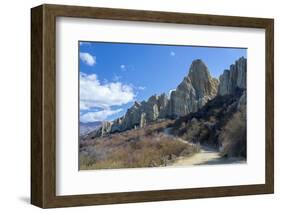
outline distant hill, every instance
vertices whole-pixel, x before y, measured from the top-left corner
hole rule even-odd
[[[95,122],[91,122],[83,123],[85,122],[80,122],[80,136],[85,135],[101,127],[102,126],[102,122],[101,121],[97,121]]]

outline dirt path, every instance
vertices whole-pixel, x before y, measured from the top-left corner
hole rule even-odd
[[[201,147],[201,148],[200,152],[196,153],[195,154],[191,156],[185,157],[180,158],[174,162],[171,166],[181,166],[196,165],[205,164],[209,164],[213,162],[215,164],[220,163],[222,160],[221,156],[220,156],[218,151],[213,150],[206,147]]]
[[[245,161],[241,159],[237,158],[222,158],[219,153],[219,151],[213,148],[206,146],[202,146],[201,144],[200,150],[199,152],[194,154],[191,156],[181,157],[174,162],[170,165],[168,166],[182,166],[199,165],[203,165],[222,164],[243,163],[245,163]],[[171,136],[171,128],[165,128],[164,133]],[[178,139],[184,143],[188,143],[189,142],[179,138]]]
[[[170,165],[168,166],[182,166],[201,165],[209,165],[226,164],[241,163],[245,163],[247,162],[243,159],[237,158],[224,158],[219,155],[219,151],[213,149],[205,146],[201,147],[201,148],[200,152],[193,154],[195,155],[184,157],[182,157],[178,159],[173,163]]]

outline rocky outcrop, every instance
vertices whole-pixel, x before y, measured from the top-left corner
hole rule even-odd
[[[171,130],[171,134],[190,142],[204,144],[216,148],[220,151],[222,156],[229,157],[246,157],[246,91],[242,89],[237,89],[235,93],[227,95],[215,97],[196,112],[181,117],[175,120],[175,122],[170,126]]]
[[[168,110],[169,100],[166,94],[165,93],[161,94],[158,98],[159,115],[159,118],[162,119],[167,117],[168,115]]]
[[[136,127],[143,127],[148,123],[150,123],[158,119],[162,118],[166,118],[168,114],[167,112],[168,100],[167,96],[164,94],[159,95],[161,96],[154,95],[149,98],[148,101],[142,101],[141,103],[137,102],[135,102],[133,106],[127,110],[126,114],[122,117],[115,120],[112,125],[111,130],[113,132],[118,132],[122,131]]]
[[[96,135],[103,136],[108,134],[111,133],[112,122],[104,121],[99,129],[93,132],[93,134],[88,135],[91,137],[92,137]]]
[[[102,136],[109,133],[119,132],[138,127],[143,127],[152,122],[157,120],[157,119],[174,118],[185,115],[191,112],[195,112],[204,105],[217,94],[218,80],[212,78],[208,69],[202,60],[199,59],[192,62],[188,74],[178,86],[175,90],[171,92],[170,97],[163,93],[159,96],[155,95],[151,96],[147,101],[135,102],[133,106],[129,108],[124,116],[117,119],[112,122],[107,122],[97,131],[97,135]]]
[[[193,61],[191,67],[190,67],[188,76],[184,78],[180,85],[178,86],[176,90],[171,93],[170,99],[170,103],[169,116],[176,117],[183,116],[191,112],[195,112],[196,111],[207,103],[211,99],[215,97],[217,93],[218,84],[218,80],[211,77],[210,73],[207,67],[203,62],[203,61],[198,59],[198,60]]]
[[[236,64],[232,64],[228,70],[224,70],[224,73],[219,77],[220,82],[218,90],[218,95],[222,95],[233,94],[237,88],[242,89],[246,89],[246,83],[247,63],[247,59],[244,58],[244,57],[240,57],[235,63]]]
[[[231,65],[229,70],[225,70],[221,76],[219,81],[211,76],[208,68],[203,61],[199,59],[193,61],[189,69],[188,74],[177,87],[177,88],[170,93],[169,97],[165,94],[151,96],[147,101],[135,102],[133,106],[127,110],[125,115],[111,122],[107,122],[97,131],[97,135],[100,136],[116,132],[120,132],[131,129],[144,126],[159,119],[176,118],[188,115],[190,113],[196,112],[204,106],[208,102],[218,95],[222,96],[230,94],[234,94],[237,88],[244,90],[246,87],[246,59],[242,57],[235,62],[235,64]],[[242,106],[246,100],[246,91],[241,101]]]
[[[195,90],[197,99],[198,98],[202,98],[206,96],[214,97],[216,95],[217,91],[218,84],[218,80],[214,78],[212,78],[208,69],[208,68],[202,60],[198,59],[198,60],[193,61],[189,71],[188,77],[190,78],[191,83]]]

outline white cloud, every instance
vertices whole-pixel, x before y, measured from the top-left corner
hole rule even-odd
[[[175,52],[171,51],[170,54],[170,56],[175,56],[176,55]]]
[[[103,121],[107,119],[107,117],[118,113],[122,111],[122,109],[113,110],[109,109],[104,109],[106,110],[103,110],[95,112],[88,112],[80,116],[80,122],[85,122],[83,123],[98,121]]]
[[[84,52],[80,52],[80,59],[85,63],[90,66],[94,66],[92,65],[96,64],[96,57],[91,55],[90,53]]]
[[[139,86],[138,89],[141,90],[145,90],[147,88],[144,86]]]
[[[122,64],[123,65],[120,65],[121,70],[126,71],[126,65]]]
[[[133,88],[131,85],[122,84],[121,82],[110,82],[101,84],[96,74],[92,74],[88,75],[80,72],[80,110],[89,110],[96,107],[104,109],[108,109],[112,106],[120,106],[128,103],[134,100],[135,96]]]

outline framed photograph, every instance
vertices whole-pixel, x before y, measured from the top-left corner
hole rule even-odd
[[[178,13],[55,5],[42,5],[31,9],[31,185],[31,203],[42,208],[138,202],[274,193],[274,19]]]

